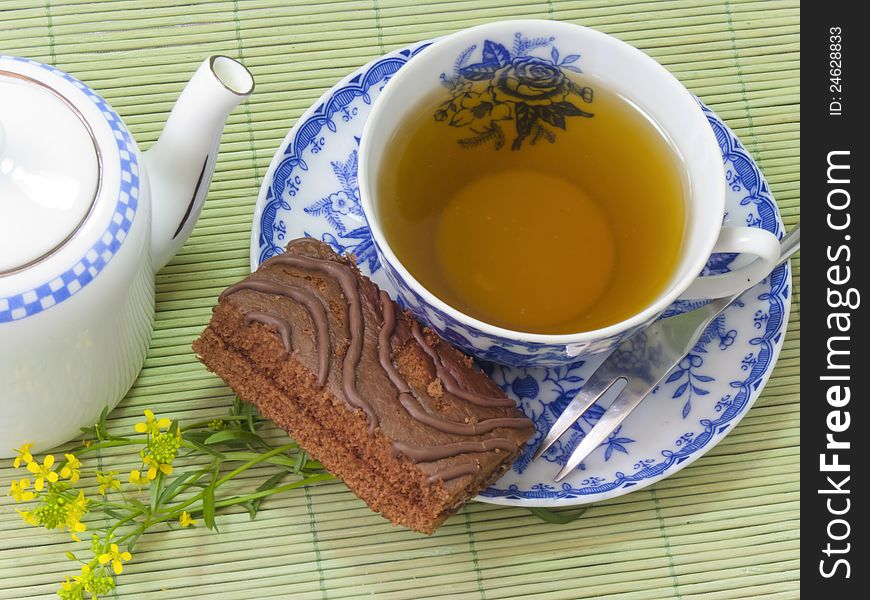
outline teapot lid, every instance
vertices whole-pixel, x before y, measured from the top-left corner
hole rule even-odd
[[[0,69],[0,275],[24,269],[54,253],[64,246],[84,223],[93,209],[100,185],[100,157],[93,130],[78,109],[50,85],[22,74]]]

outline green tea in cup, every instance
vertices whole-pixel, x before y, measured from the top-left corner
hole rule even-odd
[[[408,111],[385,153],[376,183],[382,229],[397,258],[425,288],[452,307],[481,321],[515,331],[546,334],[567,334],[593,330],[617,323],[642,310],[666,289],[680,260],[686,216],[686,188],[681,157],[653,119],[630,100],[612,91],[597,77],[573,73],[566,68],[531,59],[524,64],[513,64],[477,81],[458,77]]]

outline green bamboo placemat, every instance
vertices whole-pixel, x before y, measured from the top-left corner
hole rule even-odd
[[[143,149],[155,141],[173,101],[198,63],[211,52],[238,56],[254,73],[258,90],[228,121],[207,205],[193,235],[175,259],[157,275],[157,324],[145,368],[127,397],[109,417],[113,427],[131,427],[145,408],[185,421],[222,414],[233,398],[228,388],[195,361],[189,345],[205,324],[218,291],[247,273],[250,224],[259,183],[278,144],[302,112],[343,75],[388,50],[494,19],[529,17],[558,19],[595,27],[638,46],[665,65],[737,132],[764,171],[789,228],[799,219],[799,10],[797,1],[559,1],[499,0],[449,1],[407,0],[285,1],[5,0],[0,4],[0,52],[28,57],[58,66],[94,86],[122,115]],[[800,264],[795,258],[792,313],[783,352],[762,397],[738,427],[700,461],[655,486],[591,507],[578,521],[565,525],[547,524],[523,509],[472,503],[431,538],[391,527],[335,481],[267,500],[255,522],[244,511],[219,516],[220,534],[198,528],[146,534],[118,582],[118,598],[386,598],[686,598],[797,598],[799,594],[799,424]],[[63,574],[74,570],[64,555],[69,537],[24,525],[6,496],[0,502],[0,599],[52,597]],[[101,460],[105,468],[131,469],[119,453],[104,452]],[[3,460],[0,481],[9,482],[14,473]]]

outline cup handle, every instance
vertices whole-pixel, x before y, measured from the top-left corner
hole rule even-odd
[[[724,274],[705,276],[699,276],[678,299],[684,300],[713,299],[737,294],[755,285],[765,278],[775,267],[780,255],[780,245],[776,236],[765,230],[748,227],[722,227],[712,253],[742,253],[755,255],[757,259],[744,267]]]

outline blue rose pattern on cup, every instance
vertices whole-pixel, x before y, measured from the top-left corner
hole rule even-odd
[[[471,148],[492,142],[500,150],[508,137],[512,137],[511,150],[519,150],[526,139],[533,145],[542,139],[554,143],[556,135],[552,128],[566,129],[566,117],[579,116],[590,118],[595,116],[581,107],[593,101],[593,88],[579,85],[567,75],[567,71],[582,72],[575,64],[579,59],[580,54],[570,54],[563,57],[553,44],[555,37],[527,39],[516,32],[511,52],[502,44],[489,40],[484,41],[481,62],[468,64],[478,45],[470,45],[457,57],[452,75],[441,74],[442,83],[450,90],[451,97],[438,108],[433,118],[454,127],[468,129],[470,135],[457,141],[462,148]],[[534,56],[530,52],[550,48],[548,57]]]

